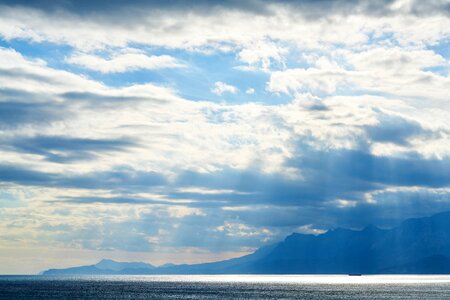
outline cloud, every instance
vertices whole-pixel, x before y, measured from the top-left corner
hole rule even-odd
[[[155,10],[182,11],[189,10],[207,14],[217,9],[227,9],[247,11],[257,14],[266,14],[270,12],[270,8],[275,1],[258,0],[249,1],[245,3],[237,1],[222,1],[218,3],[206,0],[198,1],[188,1],[172,0],[163,2],[159,1],[135,1],[136,8],[131,8],[119,1],[97,1],[95,4],[87,0],[75,1],[53,1],[51,2],[39,0],[30,1],[16,0],[5,0],[3,2],[9,5],[15,5],[26,6],[48,10],[65,10],[82,15],[87,15],[98,14],[103,12],[120,14],[126,12],[138,12],[142,10]],[[307,16],[314,17],[323,17],[335,14],[342,15],[356,14],[360,13],[375,16],[398,13],[417,14],[423,15],[448,13],[449,10],[447,1],[433,1],[424,3],[416,0],[408,1],[403,1],[385,0],[381,1],[371,0],[367,1],[361,0],[353,0],[349,1],[341,0],[327,0],[318,2],[307,0],[298,2],[286,1],[276,1],[277,5],[284,5],[292,9],[298,9]]]
[[[378,116],[379,123],[376,125],[366,127],[367,134],[368,134],[371,140],[378,142],[390,142],[395,144],[404,145],[409,144],[409,139],[418,138],[426,139],[427,136],[432,137],[435,133],[429,131],[423,128],[420,123],[413,120],[409,120],[393,115],[389,115],[381,113]]]
[[[95,158],[96,154],[104,152],[125,151],[129,147],[137,146],[137,144],[124,138],[115,140],[78,138],[57,136],[38,136],[30,138],[16,138],[13,142],[5,141],[7,145],[11,145],[16,151],[29,153],[44,156],[47,161],[62,163],[77,161],[78,160],[91,160]]]
[[[188,173],[180,174],[176,185],[194,186],[215,189],[228,189],[249,194],[231,194],[225,195],[226,202],[221,204],[225,206],[243,206],[252,204],[286,206],[340,206],[338,202],[334,204],[328,201],[339,199],[355,200],[365,202],[364,194],[392,186],[440,188],[448,187],[450,183],[447,170],[450,163],[447,159],[425,159],[418,157],[401,158],[377,156],[362,151],[348,150],[336,150],[327,152],[302,149],[301,156],[287,162],[290,167],[296,168],[302,173],[302,177],[298,178],[283,177],[279,174],[269,175],[263,175],[256,171],[252,170],[239,171],[230,169],[208,174]],[[209,195],[205,197],[197,198],[198,195],[190,194],[191,199],[223,199],[220,195]]]
[[[296,206],[319,205],[327,200],[339,197],[348,197],[357,198],[361,196],[362,192],[374,190],[380,187],[374,183],[365,182],[356,178],[346,178],[338,181],[326,175],[327,170],[323,170],[318,165],[315,171],[308,170],[306,178],[291,178],[278,174],[265,175],[255,170],[238,170],[228,169],[218,172],[207,174],[201,174],[189,172],[180,174],[177,184],[183,186],[195,186],[214,189],[228,189],[248,193],[243,195],[237,194],[226,195],[227,202],[223,203],[224,206],[237,206],[255,204],[263,205],[292,206]],[[322,185],[326,186],[326,190],[321,190],[317,188]],[[302,168],[306,168],[309,166],[297,166],[293,164],[294,167]],[[213,200],[215,196],[208,197]]]
[[[98,1],[96,4],[86,0],[76,1],[57,1],[51,2],[39,0],[31,1],[16,1],[6,0],[5,3],[10,5],[27,6],[51,11],[64,10],[70,11],[76,14],[83,15],[99,14],[106,11],[110,14],[130,13],[133,12],[138,13],[144,10],[165,10],[173,12],[180,11],[197,11],[200,13],[208,13],[218,8],[245,10],[256,12],[264,12],[264,8],[260,6],[266,1],[251,1],[248,3],[242,3],[235,1],[222,1],[219,3],[214,3],[208,0],[194,1],[169,0],[164,2],[152,0],[137,0],[133,9],[119,1]]]
[[[339,69],[322,70],[314,68],[310,68],[308,69],[290,69],[283,71],[277,71],[271,74],[270,81],[267,86],[267,90],[271,92],[278,93],[294,94],[300,92],[311,91],[315,93],[326,92],[324,93],[331,94],[336,92],[339,84],[343,84],[345,80],[345,70]]]
[[[119,204],[134,205],[132,204],[139,205],[153,205],[157,204],[164,205],[170,205],[170,202],[164,201],[160,201],[151,199],[135,197],[121,197],[118,196],[114,197],[62,197],[55,200],[51,200],[50,202],[61,204]]]
[[[74,242],[90,249],[124,249],[118,237],[122,232],[119,219],[111,225],[106,218],[109,214],[100,210],[163,208],[144,217],[138,213],[116,213],[134,224],[128,228],[137,230],[128,251],[155,249],[156,245],[166,247],[198,247],[215,251],[225,246],[238,251],[241,247],[255,247],[263,243],[273,241],[301,226],[323,230],[337,225],[361,226],[369,215],[373,220],[392,225],[394,217],[390,221],[380,218],[381,211],[368,205],[366,197],[394,186],[422,186],[431,190],[448,187],[448,159],[428,156],[437,153],[430,145],[441,145],[444,158],[447,140],[445,109],[440,116],[434,108],[432,120],[429,119],[429,110],[418,109],[400,100],[370,95],[329,97],[321,99],[312,95],[298,94],[295,100],[281,105],[246,103],[238,105],[184,100],[169,89],[145,83],[116,88],[19,57],[16,65],[27,71],[14,73],[31,84],[29,90],[23,93],[14,92],[12,87],[17,77],[11,76],[6,85],[12,88],[1,95],[18,107],[42,107],[56,114],[40,114],[45,122],[18,118],[14,121],[27,129],[8,132],[10,139],[3,137],[10,150],[1,152],[12,163],[2,166],[0,182],[28,192],[36,206],[27,208],[31,219],[35,218],[39,207],[50,205],[66,208],[79,216],[82,230],[64,233],[66,246]],[[181,227],[171,228],[174,218],[161,212],[177,205],[185,209],[200,209],[205,215],[189,215],[176,222]],[[99,235],[88,236],[91,227],[86,224],[97,218],[94,213],[107,215],[95,224],[108,230],[108,242]],[[150,224],[165,234],[144,231],[148,219],[156,219],[159,213],[167,219]],[[387,150],[386,144],[394,144],[400,148],[376,154],[373,147],[378,144]],[[51,229],[38,231],[55,243]],[[234,228],[245,228],[246,236],[235,237]],[[229,224],[227,231],[214,231],[213,229]],[[192,240],[186,233],[199,232]],[[30,105],[28,99],[42,100]],[[343,206],[342,203],[355,203],[354,206]],[[86,210],[98,207],[89,214]],[[324,61],[318,67],[326,68]],[[254,210],[239,209],[243,206]]]
[[[448,64],[447,60],[435,52],[427,50],[403,49],[396,47],[389,48],[381,47],[374,47],[368,50],[360,51],[339,50],[335,52],[333,59],[322,57],[310,60],[310,66],[303,68],[293,68],[272,72],[266,87],[268,91],[275,93],[282,93],[294,95],[308,92],[317,95],[339,94],[363,91],[369,93],[381,93],[393,96],[424,99],[431,98],[442,101],[446,99],[445,92],[450,81],[446,75],[431,72],[427,69],[439,66],[446,68]]]
[[[255,93],[255,89],[253,88],[249,88],[244,92],[247,94],[251,95]]]
[[[11,102],[0,102],[0,129],[11,129],[28,124],[50,124],[50,123],[64,118],[64,108],[57,104],[51,103],[43,103]]]
[[[120,1],[81,1],[3,1],[0,7],[0,36],[4,47],[0,48],[0,190],[0,207],[0,241],[8,247],[40,247],[84,249],[122,253],[124,260],[142,250],[161,262],[182,253],[186,263],[201,252],[219,257],[224,249],[237,255],[278,240],[294,231],[315,233],[339,226],[361,228],[369,222],[389,228],[407,217],[420,216],[449,209],[450,131],[448,121],[449,59],[447,51],[450,23],[446,1],[282,1],[147,1],[138,1],[130,5]],[[211,94],[235,93],[233,103],[219,102]],[[10,254],[0,261],[11,262]]]
[[[20,184],[31,185],[51,185],[55,178],[53,174],[48,174],[19,167],[15,166],[7,165],[0,165],[0,180],[3,182],[12,182]]]
[[[145,191],[153,187],[167,184],[167,179],[162,175],[155,172],[148,172],[136,171],[126,168],[118,168],[113,170],[79,174],[60,174],[33,170],[22,166],[7,164],[1,164],[0,169],[2,173],[0,176],[0,181],[13,183],[21,185],[82,189],[115,189],[115,186],[120,186],[119,190],[129,190],[138,189]]]
[[[238,92],[238,89],[234,86],[227,84],[223,82],[217,81],[219,82],[215,82],[214,87],[211,91],[213,93],[220,96],[221,95],[224,93],[229,93],[234,94]]]
[[[131,7],[115,1],[98,3],[94,5],[69,2],[50,4],[46,1],[6,3],[2,5],[1,13],[0,34],[6,39],[27,39],[38,42],[45,41],[62,44],[67,44],[84,51],[114,47],[126,47],[132,45],[147,45],[160,47],[216,51],[229,50],[237,47],[245,54],[248,46],[251,55],[246,57],[255,57],[254,45],[267,40],[282,41],[316,49],[328,45],[361,45],[367,42],[371,35],[392,34],[403,41],[421,45],[432,43],[449,36],[448,26],[448,5],[443,1],[435,1],[426,5],[418,1],[362,1],[358,0],[346,1],[302,1],[298,2],[284,1],[255,1],[243,4],[231,0],[220,3],[206,1],[181,3],[177,1],[169,1],[167,5],[157,1],[141,1]],[[265,60],[278,56],[266,53],[258,56]],[[413,29],[419,27],[424,30],[418,31]]]
[[[416,50],[402,49],[397,47],[389,48],[380,47],[371,49],[357,53],[349,53],[345,55],[347,60],[354,68],[355,72],[349,81],[354,85],[365,90],[385,93],[398,96],[427,99],[431,98],[441,100],[446,99],[445,92],[446,87],[450,82],[448,77],[426,70],[438,66],[448,66],[447,60],[440,55],[432,51],[426,50]]]
[[[143,53],[135,52],[128,52],[115,55],[109,59],[94,55],[79,53],[73,55],[67,59],[67,62],[89,69],[103,73],[114,73],[129,72],[139,70],[149,70],[169,68],[180,68],[185,66],[180,63],[174,58],[168,55],[150,56]]]
[[[330,177],[340,178],[337,183],[346,181],[346,180],[358,182],[369,182],[373,184],[381,184],[403,186],[446,187],[450,184],[447,178],[447,167],[450,163],[449,159],[423,159],[413,154],[409,157],[402,158],[379,156],[374,155],[360,151],[346,150],[330,152],[318,152],[313,155],[299,157],[292,162],[300,168],[305,168],[313,170],[313,173],[318,172],[322,176],[328,173]]]
[[[284,56],[288,53],[288,49],[284,47],[279,46],[273,42],[263,41],[258,41],[245,46],[238,54],[239,60],[251,66],[255,67],[260,68],[264,71],[268,71],[273,65],[284,66],[285,64],[285,60]]]

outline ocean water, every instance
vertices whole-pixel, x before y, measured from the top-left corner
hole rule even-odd
[[[160,276],[81,276],[59,277],[35,276],[0,276],[0,299],[450,299],[450,276],[414,276],[410,275],[376,276],[364,276],[320,275],[314,276],[302,275],[162,275]]]

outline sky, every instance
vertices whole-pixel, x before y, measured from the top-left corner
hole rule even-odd
[[[292,233],[319,234],[338,227],[360,229],[370,224],[385,228],[394,227],[407,218],[427,216],[450,209],[450,0],[393,0],[205,1],[132,1],[44,0],[24,1],[0,0],[0,274],[36,273],[45,269],[95,263],[104,257],[122,261],[144,261],[158,265],[166,263],[194,263],[219,260],[244,255],[264,245],[275,243]]]

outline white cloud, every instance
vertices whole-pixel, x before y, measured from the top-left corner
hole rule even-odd
[[[272,42],[264,41],[257,41],[244,46],[244,49],[241,50],[238,55],[239,60],[248,64],[250,68],[252,67],[258,67],[265,71],[269,71],[269,70],[273,64],[277,64],[282,67],[285,63],[284,55],[288,54],[288,49],[280,46]]]
[[[152,70],[152,69],[175,68],[185,67],[184,65],[178,62],[175,58],[168,55],[153,56],[149,56],[143,53],[139,53],[134,52],[120,53],[111,57],[109,60],[96,55],[81,53],[73,55],[67,59],[67,62],[103,73],[116,73],[146,69]]]
[[[221,95],[224,93],[229,93],[234,94],[238,92],[238,89],[234,86],[227,84],[223,82],[217,81],[219,82],[215,82],[214,87],[211,91],[213,93],[220,96]]]
[[[430,50],[402,49],[397,47],[391,48],[372,48],[355,54],[350,52],[344,55],[355,70],[349,73],[352,84],[359,88],[374,92],[382,92],[397,96],[445,101],[448,99],[448,88],[450,85],[450,77],[432,72],[426,69],[438,66],[449,68],[449,64],[446,59]]]
[[[27,59],[18,52],[12,49],[8,49],[0,47],[0,68],[7,73],[0,77],[0,84],[3,89],[12,89],[24,92],[49,94],[50,93],[56,94],[76,90],[80,91],[91,90],[101,91],[105,89],[104,85],[69,72],[55,69],[47,67],[45,62],[41,60],[35,60]],[[37,101],[43,101],[52,100],[41,97],[37,97]]]
[[[230,222],[226,221],[224,224],[219,226],[214,229],[219,232],[223,232],[227,235],[233,237],[250,237],[255,236],[259,237],[263,240],[264,240],[274,234],[269,230],[265,228],[259,229],[253,228],[248,226],[248,225],[237,223]]]
[[[324,57],[308,60],[313,66],[306,68],[295,68],[272,72],[266,90],[276,93],[296,94],[308,92],[315,94],[320,93],[333,94],[341,87],[349,90],[364,91],[368,93],[384,93],[392,96],[438,100],[438,105],[442,105],[447,98],[447,91],[450,84],[450,80],[448,76],[431,72],[427,68],[439,66],[449,69],[449,62],[441,56],[429,50],[404,49],[396,47],[390,48],[373,46],[368,49],[361,51],[339,50],[332,52],[334,60]]]
[[[318,229],[314,228],[312,224],[306,224],[308,225],[304,225],[297,228],[296,231],[303,234],[319,235],[325,233],[326,231],[327,230]]]
[[[313,21],[304,16],[304,12],[282,4],[266,5],[267,14],[255,14],[251,12],[240,10],[217,9],[215,14],[191,13],[187,14],[183,11],[171,10],[150,10],[125,18],[112,15],[99,18],[94,14],[90,16],[82,16],[63,11],[44,12],[36,9],[2,5],[0,9],[0,34],[6,39],[29,39],[37,42],[48,41],[53,43],[68,44],[83,50],[101,49],[109,47],[125,47],[131,44],[149,45],[203,51],[229,51],[236,48],[241,49],[241,59],[251,63],[259,62],[268,67],[270,60],[282,60],[283,48],[271,42],[267,45],[268,41],[282,41],[290,45],[297,45],[304,49],[322,49],[335,45],[351,46],[357,48],[366,44],[370,36],[381,37],[385,34],[394,38],[404,45],[422,46],[450,36],[450,19],[440,14],[420,16],[412,14],[399,14],[393,13],[388,16],[373,18],[357,13],[344,16],[332,15],[327,18],[318,18]]]
[[[247,94],[251,95],[255,93],[255,89],[253,88],[249,88],[244,92]]]
[[[277,71],[272,73],[267,88],[268,91],[278,93],[295,94],[299,92],[305,92],[310,91],[314,93],[323,92],[330,94],[335,92],[339,84],[344,83],[345,77],[345,70],[339,69],[325,69],[310,68],[306,69],[290,69],[283,71]]]

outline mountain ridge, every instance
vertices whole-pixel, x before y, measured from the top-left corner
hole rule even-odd
[[[279,243],[263,247],[253,253],[240,257],[222,261],[197,264],[184,264],[178,265],[168,264],[158,267],[145,263],[122,263],[104,259],[95,265],[75,267],[64,269],[51,269],[43,272],[43,275],[76,275],[87,274],[92,275],[137,274],[348,274],[352,273],[373,274],[395,273],[402,274],[450,274],[450,212],[443,212],[430,217],[407,219],[398,226],[391,229],[381,229],[373,225],[369,225],[359,231],[341,228],[331,230],[319,235],[310,235],[298,233],[292,233]]]

